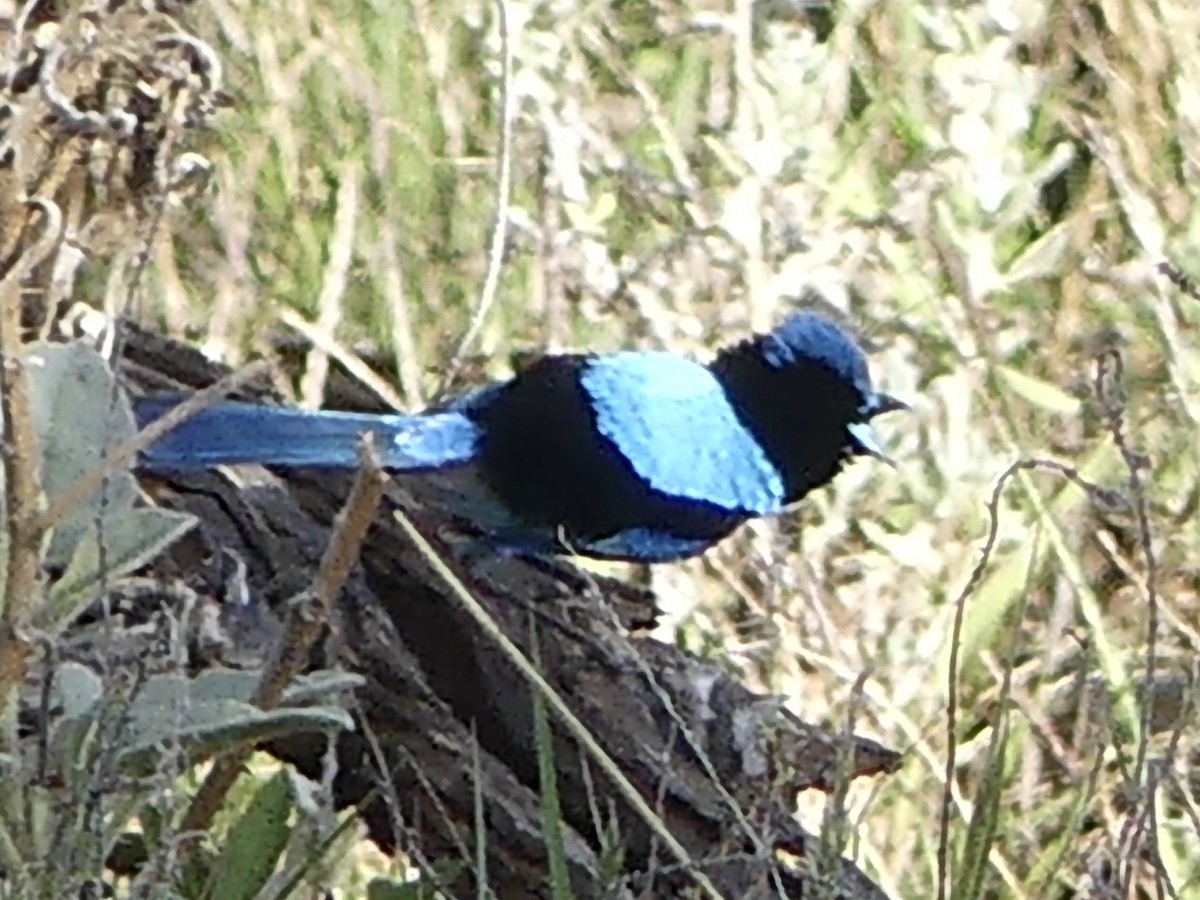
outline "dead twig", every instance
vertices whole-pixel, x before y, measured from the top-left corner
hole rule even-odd
[[[274,709],[288,684],[304,669],[310,651],[332,611],[336,598],[358,557],[359,551],[381,500],[386,478],[369,435],[364,437],[360,452],[361,463],[351,492],[335,521],[331,538],[310,591],[294,603],[287,628],[277,652],[264,673],[252,701],[260,709]],[[187,834],[206,831],[234,783],[249,753],[249,748],[240,748],[228,754],[216,764],[199,788],[181,822],[180,831]]]
[[[501,45],[500,108],[500,145],[498,153],[495,219],[490,244],[487,270],[477,309],[448,366],[438,394],[444,399],[457,377],[471,345],[477,338],[496,298],[504,260],[510,214],[510,198],[512,186],[512,146],[515,115],[515,93],[512,86],[513,61],[513,49],[509,31],[507,0],[495,0],[498,28]]]
[[[21,633],[27,611],[34,602],[39,586],[41,541],[45,528],[38,518],[40,495],[37,440],[26,377],[21,329],[21,288],[28,274],[52,252],[62,228],[62,217],[57,205],[43,198],[31,198],[26,204],[40,209],[47,221],[42,235],[26,250],[0,283],[0,411],[3,421],[3,462],[7,512],[8,553],[3,607],[0,611],[0,697],[8,697],[11,688],[23,682],[32,643]]]

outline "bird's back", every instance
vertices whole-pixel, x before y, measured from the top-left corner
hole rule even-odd
[[[563,355],[543,357],[487,399],[486,405],[471,414],[481,425],[480,467],[493,490],[529,524],[563,528],[566,537],[599,555],[636,556],[636,545],[716,541],[751,515],[776,503],[783,490],[776,474],[731,411],[718,384],[703,366],[665,353],[621,353],[605,356]]]

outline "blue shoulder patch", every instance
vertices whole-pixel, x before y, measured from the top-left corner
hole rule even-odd
[[[580,373],[581,386],[591,401],[599,431],[616,446],[639,476],[660,493],[706,502],[733,512],[767,515],[779,512],[786,500],[782,477],[758,443],[737,418],[720,383],[705,366],[667,352],[626,352],[600,357],[590,362]]]

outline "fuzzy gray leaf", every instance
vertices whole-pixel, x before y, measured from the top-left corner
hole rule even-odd
[[[31,404],[41,455],[42,488],[51,502],[82,477],[101,466],[108,455],[135,434],[136,428],[127,400],[117,388],[107,361],[93,348],[83,343],[68,344],[37,342],[26,349]],[[117,471],[96,492],[78,505],[55,529],[47,551],[46,563],[66,566],[86,531],[131,507],[136,497],[136,483],[128,471]]]
[[[262,678],[262,670],[209,669],[191,678],[176,674],[165,674],[154,677],[143,689],[140,695],[142,702],[163,706],[170,706],[196,701],[202,702],[233,700],[248,703]],[[280,706],[296,706],[317,700],[325,700],[339,693],[357,688],[365,682],[359,675],[333,670],[320,670],[299,677],[284,692],[280,702]]]
[[[337,695],[359,688],[366,681],[359,675],[335,670],[320,670],[299,677],[285,689],[280,701],[280,706],[300,706],[316,702],[335,700]],[[223,669],[213,669],[198,674],[187,689],[191,696],[204,700],[232,699],[248,703],[262,678],[262,669],[241,670]],[[170,690],[178,691],[177,685]]]
[[[148,775],[156,769],[157,762],[164,752],[183,751],[192,762],[235,748],[305,731],[352,730],[353,724],[348,712],[332,707],[288,708],[264,711],[236,700],[218,700],[163,707],[135,702],[124,744],[119,753],[121,768],[128,774]]]
[[[67,720],[78,718],[91,710],[103,694],[103,685],[100,678],[89,668],[81,664],[67,661],[61,664],[53,671],[52,698],[52,705],[61,707],[63,718]]]
[[[86,528],[66,571],[50,591],[49,602],[37,612],[37,627],[55,635],[66,627],[96,599],[103,581],[110,582],[140,568],[177,540],[196,524],[196,518],[189,514],[154,508],[141,508],[110,512],[106,517],[102,536],[103,556],[101,560],[101,543],[92,527]]]
[[[164,752],[182,751],[192,760],[228,750],[245,743],[254,743],[300,731],[353,728],[352,721],[347,713],[335,707],[282,708],[264,711],[228,694],[241,694],[258,683],[256,678],[212,677],[218,673],[206,673],[194,679],[175,674],[162,674],[149,679],[138,692],[129,710],[119,755],[123,770],[147,774]]]

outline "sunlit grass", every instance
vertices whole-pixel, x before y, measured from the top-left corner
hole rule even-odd
[[[664,346],[698,354],[775,320],[811,293],[871,342],[876,380],[917,408],[881,426],[900,471],[862,462],[786,522],[754,527],[703,560],[653,574],[670,615],[661,635],[724,656],[760,688],[783,693],[804,718],[841,723],[857,675],[870,670],[859,727],[910,753],[901,775],[850,791],[858,861],[895,897],[933,896],[946,741],[947,666],[954,602],[980,556],[993,483],[1015,458],[1047,455],[1128,496],[1127,475],[1092,388],[1096,352],[1121,337],[1128,440],[1151,461],[1144,474],[1160,571],[1159,666],[1179,672],[1194,654],[1197,460],[1200,366],[1191,324],[1200,312],[1153,273],[1164,254],[1187,266],[1195,256],[1200,13],[1191,3],[834,4],[823,41],[804,22],[745,17],[772,4],[667,3],[507,5],[514,66],[512,221],[498,296],[475,345],[491,375],[504,373],[510,351],[563,346]],[[209,34],[222,45],[237,106],[224,118],[211,203],[173,237],[184,293],[163,292],[158,315],[232,361],[269,350],[281,306],[330,327],[344,345],[377,344],[404,401],[416,406],[435,389],[478,305],[495,217],[501,46],[494,5],[463,0],[294,4],[257,0],[209,8]],[[1080,488],[1049,472],[1020,472],[999,498],[996,548],[965,610],[957,687],[960,752],[950,821],[952,861],[967,847],[972,801],[998,789],[995,842],[979,883],[984,896],[1090,895],[1103,854],[1120,867],[1126,810],[1116,803],[1139,732],[1133,695],[1116,696],[1113,718],[1084,740],[1060,684],[1097,675],[1112,689],[1140,679],[1146,650],[1146,569],[1131,511],[1098,507]],[[1181,897],[1200,855],[1185,798],[1159,793],[1160,846]],[[1002,671],[1015,665],[1004,764],[987,764]],[[803,798],[801,815],[818,825],[820,798]]]

